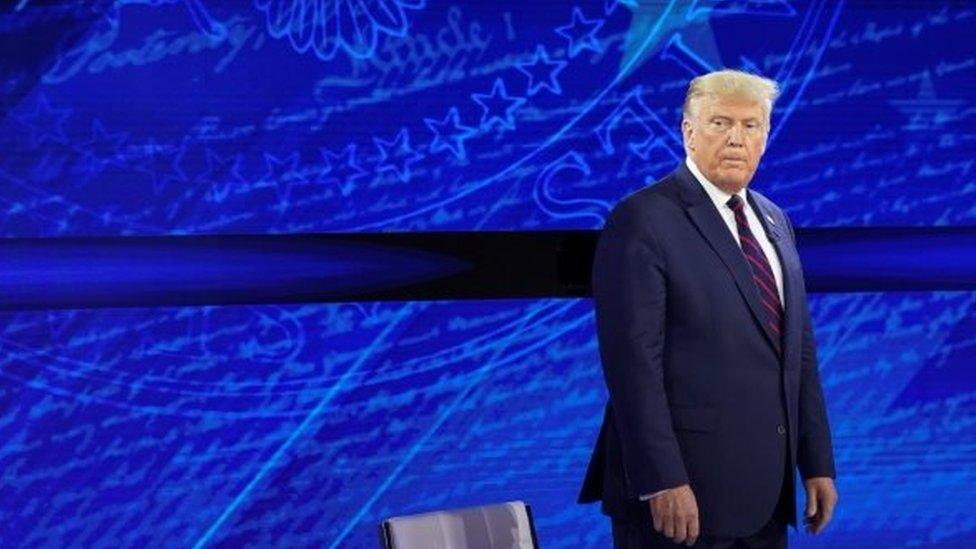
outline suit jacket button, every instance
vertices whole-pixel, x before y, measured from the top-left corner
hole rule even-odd
[[[787,431],[786,432],[786,427],[781,424],[777,426],[777,433],[781,435],[785,435]]]

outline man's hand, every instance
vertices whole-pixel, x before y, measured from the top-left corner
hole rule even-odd
[[[838,495],[833,480],[828,477],[815,477],[804,480],[807,498],[806,499],[805,521],[807,533],[818,534],[824,529],[831,519],[838,499]]]
[[[690,547],[696,542],[699,535],[699,519],[696,499],[689,485],[685,484],[675,488],[667,490],[650,498],[649,503],[654,529],[677,543],[684,543]]]

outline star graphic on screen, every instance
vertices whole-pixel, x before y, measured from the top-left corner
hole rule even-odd
[[[582,11],[579,7],[574,7],[572,14],[572,21],[567,25],[556,27],[555,32],[560,35],[568,39],[569,43],[568,53],[570,58],[575,57],[584,50],[590,50],[597,53],[602,52],[602,48],[596,36],[596,32],[600,30],[604,23],[603,19],[597,19],[589,20],[584,17]]]
[[[475,134],[477,130],[460,124],[459,115],[457,107],[452,107],[442,122],[428,117],[424,120],[429,129],[434,133],[435,137],[431,145],[431,151],[436,152],[450,150],[455,157],[463,160],[466,156],[464,140]]]
[[[162,145],[152,139],[142,148],[145,152],[145,159],[136,169],[150,175],[154,194],[158,195],[170,181],[183,182],[189,180],[182,168],[182,160],[186,150],[186,141],[182,142],[177,146]]]
[[[207,194],[207,200],[219,203],[223,202],[235,187],[239,188],[246,182],[240,173],[240,167],[242,155],[238,153],[223,158],[208,147],[205,154],[207,169],[200,175],[200,179],[211,184]]]
[[[532,61],[528,63],[518,63],[514,66],[529,77],[527,92],[528,96],[533,96],[545,87],[556,95],[561,95],[562,91],[556,76],[568,65],[566,61],[551,61],[543,45],[538,45]]]
[[[48,141],[63,143],[67,142],[67,138],[64,132],[63,125],[72,112],[70,108],[61,109],[52,107],[45,96],[41,94],[37,99],[33,111],[17,117],[20,122],[29,128],[31,135],[31,142],[35,145]]]
[[[897,99],[891,100],[887,102],[901,112],[908,120],[902,128],[908,130],[931,130],[940,126],[945,122],[957,118],[959,110],[965,105],[965,101],[940,98],[936,95],[930,73],[926,71],[920,81],[919,92],[916,97],[909,99]]]
[[[281,159],[267,152],[264,155],[266,170],[260,181],[262,185],[271,186],[275,191],[279,202],[276,208],[280,211],[287,209],[293,186],[307,183],[307,178],[299,169],[299,152],[294,152]]]
[[[377,168],[380,171],[393,171],[401,181],[408,182],[411,176],[410,166],[422,159],[423,155],[410,147],[409,134],[406,128],[402,128],[397,134],[393,141],[387,141],[374,136],[373,141],[381,156],[380,163]]]
[[[495,126],[500,126],[500,129],[514,130],[515,126],[514,117],[514,111],[526,101],[524,97],[509,96],[506,90],[504,82],[500,77],[495,79],[490,94],[475,93],[471,95],[472,99],[482,107],[483,111],[480,126],[482,130],[487,130]]]
[[[123,132],[109,133],[100,120],[95,119],[92,123],[91,137],[79,146],[82,156],[82,162],[88,173],[96,173],[108,165],[121,165],[125,163],[125,157],[121,151],[122,144],[127,140],[127,134]]]
[[[632,11],[631,23],[624,42],[619,78],[625,77],[653,56],[658,55],[673,62],[680,62],[683,56],[698,62],[689,68],[705,73],[710,67],[718,67],[723,65],[711,25],[712,10],[703,11],[693,5],[686,10],[654,0],[628,0],[618,2]]]
[[[356,187],[356,180],[369,174],[366,170],[360,167],[356,159],[356,144],[349,144],[339,154],[324,148],[319,149],[326,166],[322,172],[324,182],[337,182],[342,196],[349,196]]]

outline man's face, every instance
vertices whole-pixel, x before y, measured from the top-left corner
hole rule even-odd
[[[745,99],[719,99],[703,97],[698,99],[697,112],[692,108],[692,118],[683,120],[682,129],[685,145],[692,160],[707,179],[727,192],[734,194],[746,186],[752,178],[765,149],[768,132],[762,107],[758,102]]]

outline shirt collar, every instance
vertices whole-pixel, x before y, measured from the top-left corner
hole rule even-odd
[[[725,210],[728,201],[732,195],[711,182],[701,173],[699,169],[690,157],[686,156],[685,162],[689,170],[704,189],[715,206],[720,212]],[[746,198],[746,188],[742,188],[737,194],[743,202],[748,206]]]

